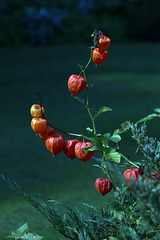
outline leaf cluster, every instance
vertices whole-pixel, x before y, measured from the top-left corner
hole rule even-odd
[[[112,214],[108,210],[108,208],[104,209],[100,211],[94,207],[87,204],[83,204],[86,211],[86,215],[77,208],[73,209],[61,201],[50,200],[40,195],[34,194],[27,194],[22,191],[19,185],[15,182],[7,178],[3,174],[1,176],[9,186],[13,190],[19,194],[41,213],[51,223],[51,227],[56,230],[64,236],[69,239],[76,240],[91,240],[98,239],[100,240],[110,236],[116,229],[117,222],[112,219]]]
[[[147,127],[145,121],[139,128],[137,124],[132,124],[131,129],[132,134],[132,138],[136,141],[138,146],[137,151],[137,153],[139,149],[143,154],[143,157],[142,162],[145,162],[145,172],[155,171],[159,172],[160,170],[160,141],[156,138],[150,137],[146,135],[147,131]]]
[[[6,238],[8,238],[16,240],[21,240],[19,239],[24,240],[24,239],[31,240],[39,240],[43,239],[43,237],[38,235],[38,234],[30,232],[28,226],[28,224],[26,223],[23,225],[15,231],[11,232],[13,233]]]
[[[160,226],[160,201],[159,197],[160,193],[160,186],[158,186],[153,190],[147,181],[142,182],[141,179],[136,183],[132,183],[131,185],[133,192],[129,191],[125,185],[123,185],[116,190],[115,195],[115,199],[107,203],[105,207],[101,208],[95,208],[94,206],[83,203],[83,210],[76,208],[72,208],[61,201],[50,200],[40,195],[24,193],[18,185],[3,175],[1,175],[11,189],[18,193],[43,215],[50,223],[52,228],[58,231],[60,234],[69,239],[76,240],[93,240],[120,239],[118,240],[127,239],[138,239],[136,240],[144,239],[159,240]]]

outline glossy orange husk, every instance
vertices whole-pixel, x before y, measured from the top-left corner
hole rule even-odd
[[[93,144],[90,142],[80,142],[76,144],[75,147],[75,153],[76,157],[84,162],[84,163],[92,157],[94,153],[94,151],[90,151],[86,154],[83,153],[83,149],[87,146],[91,146],[92,148]]]
[[[112,188],[112,184],[110,180],[110,179],[97,178],[95,182],[95,186],[96,190],[104,196],[106,194],[110,192]]]
[[[45,109],[38,104],[33,104],[30,109],[30,113],[33,118],[37,118],[41,116],[41,115],[45,113]]]
[[[47,126],[47,127],[44,132],[43,132],[39,134],[40,138],[44,141],[46,140],[48,136],[51,136],[55,134],[55,129],[51,127]]]
[[[127,181],[129,183],[131,183],[134,178],[135,183],[137,181],[140,176],[141,178],[141,174],[139,173],[139,169],[137,168],[132,169],[131,167],[131,169],[127,169],[124,173],[123,176]],[[129,185],[126,183],[125,183],[127,187]],[[132,189],[128,187],[129,190],[133,190]]]
[[[92,59],[96,66],[97,66],[105,61],[108,56],[108,51],[104,51],[103,53],[100,53],[99,48],[95,48],[92,53]]]
[[[103,35],[101,35],[98,40],[98,45],[100,53],[103,53],[104,52],[109,48],[111,40],[110,39],[110,38]]]
[[[31,121],[31,126],[33,130],[36,134],[40,134],[40,133],[44,132],[47,127],[47,120],[46,119],[38,118],[33,118]]]
[[[85,88],[86,84],[85,79],[79,75],[71,75],[68,80],[68,88],[72,95],[76,94],[80,92]]]
[[[59,134],[55,134],[52,136],[47,137],[47,138],[45,142],[46,149],[54,155],[52,156],[54,156],[61,152],[63,148],[64,141],[62,136]]]
[[[76,156],[75,153],[75,145],[80,141],[76,139],[66,139],[64,142],[63,148],[63,152],[66,153],[64,154],[73,160]]]

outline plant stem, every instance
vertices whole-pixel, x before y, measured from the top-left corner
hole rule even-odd
[[[126,161],[130,164],[136,167],[137,168],[139,168],[139,166],[131,161],[121,153],[119,153],[124,160]]]
[[[82,70],[83,74],[84,74],[89,65],[92,60],[92,49],[91,52],[90,57],[84,69]]]
[[[110,172],[107,165],[105,161],[103,152],[101,153],[102,155],[102,159],[105,164],[105,170],[112,184],[114,191],[116,191],[116,186],[115,182],[114,182]]]
[[[94,135],[96,135],[96,131],[95,122],[90,110],[89,105],[89,88],[90,87],[86,86],[87,90],[87,95],[86,108],[90,116],[92,122],[94,133]]]
[[[83,134],[69,133],[68,134],[68,135],[73,136],[85,138],[85,139],[90,140],[88,137],[83,135]]]
[[[42,105],[42,100],[40,92],[40,90],[37,91],[38,93],[39,98],[40,102],[41,110],[41,114],[44,119],[46,119],[43,113],[42,109],[43,103]]]
[[[92,59],[92,49],[91,51],[90,58],[84,69],[82,70],[83,74],[86,84],[87,93],[86,108],[88,112],[92,122],[94,133],[95,136],[96,132],[95,122],[90,110],[89,105],[89,86],[87,85],[87,81],[86,77],[85,72],[89,65]]]
[[[82,134],[70,133],[67,132],[55,127],[49,122],[47,120],[47,124],[51,126],[52,128],[65,134],[71,136],[73,136],[85,138],[85,139],[90,140],[88,137]]]

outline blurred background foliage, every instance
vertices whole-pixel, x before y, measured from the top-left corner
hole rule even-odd
[[[136,41],[140,40],[147,41],[160,41],[160,32],[157,30],[160,29],[160,16],[159,14],[160,4],[159,0],[147,0],[101,0],[97,1],[93,0],[57,0],[53,1],[49,0],[0,0],[0,45],[17,45],[21,44],[44,45],[53,44],[63,42],[81,42],[90,40],[90,35],[93,29],[100,29],[111,37],[115,42],[135,40]]]

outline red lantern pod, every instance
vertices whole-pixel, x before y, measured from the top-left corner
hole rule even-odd
[[[141,175],[139,172],[139,169],[137,168],[132,169],[131,167],[131,169],[127,169],[124,173],[123,176],[127,181],[127,182],[131,183],[132,182],[132,178],[133,178],[135,182],[136,182]],[[132,191],[132,189],[128,187],[129,190]],[[125,183],[126,186],[129,186],[127,185],[129,184]]]
[[[104,196],[106,194],[110,192],[112,188],[112,184],[110,180],[110,179],[97,178],[95,182],[95,186],[96,190]]]
[[[92,53],[92,59],[96,66],[97,66],[105,61],[108,56],[108,51],[104,51],[103,53],[100,53],[99,48],[95,48]]]
[[[45,143],[47,150],[53,154],[53,156],[54,156],[62,151],[64,142],[63,137],[59,134],[55,134],[51,136],[50,136],[46,139]]]
[[[63,150],[63,151],[65,154],[67,156],[73,160],[76,156],[75,153],[75,145],[80,141],[76,139],[68,139],[64,141]]]
[[[109,48],[111,40],[110,39],[110,38],[103,35],[100,35],[99,39],[98,40],[98,44],[97,44],[99,48],[100,53],[103,53],[104,52]]]
[[[83,153],[83,149],[87,146],[91,146],[92,148],[93,144],[90,142],[80,142],[76,144],[75,147],[75,153],[76,157],[84,162],[84,163],[92,157],[94,153],[94,151],[89,151],[87,154]]]
[[[39,134],[39,136],[44,142],[46,140],[48,136],[51,136],[55,134],[55,129],[51,127],[47,126],[48,127],[44,130],[46,131],[43,131],[43,132]]]
[[[85,79],[79,75],[71,75],[68,80],[68,88],[72,95],[76,94],[80,92],[85,88],[86,84]]]
[[[31,127],[33,130],[37,135],[43,132],[44,132],[47,127],[47,120],[46,119],[38,118],[32,118],[31,123]]]

